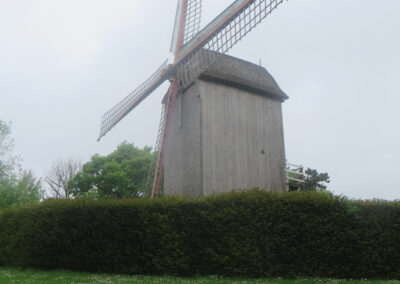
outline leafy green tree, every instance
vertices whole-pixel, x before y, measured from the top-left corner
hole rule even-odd
[[[12,151],[14,147],[14,140],[10,137],[11,133],[10,123],[7,123],[1,120],[0,121],[0,181],[8,177],[12,174],[15,169],[19,167],[17,163],[19,157],[12,155]]]
[[[43,197],[44,192],[42,188],[40,179],[34,177],[31,171],[22,171],[19,177],[14,176],[4,179],[0,183],[0,209],[16,205],[21,205],[31,203],[38,203]]]
[[[11,133],[10,124],[0,120],[0,209],[11,206],[39,202],[43,197],[44,192],[43,192],[40,179],[36,179],[33,175],[31,171],[22,171],[21,167],[18,163],[19,157],[11,155],[14,146],[12,137],[10,137]]]
[[[320,173],[315,169],[308,168],[304,171],[302,168],[297,170],[298,173],[289,173],[289,178],[295,178],[293,179],[289,179],[289,191],[311,191],[326,190],[327,186],[326,184],[330,182],[330,178],[328,173]],[[303,180],[303,182],[299,182],[299,180]]]
[[[330,178],[328,174],[329,173],[318,173],[318,171],[314,169],[307,168],[305,172],[305,181],[303,186],[303,190],[306,191],[326,190],[327,186],[328,185],[325,184],[330,182]]]
[[[146,147],[140,149],[131,144],[124,142],[118,146],[116,150],[107,156],[101,156],[97,154],[91,157],[91,161],[83,165],[81,170],[68,184],[68,190],[76,197],[109,198],[115,199],[126,198],[139,197],[143,196],[148,189],[147,181],[147,177],[154,153],[152,153],[150,147]]]

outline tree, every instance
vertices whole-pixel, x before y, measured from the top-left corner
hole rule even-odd
[[[318,173],[318,171],[314,169],[307,168],[305,172],[305,181],[303,186],[303,190],[306,191],[326,190],[327,186],[328,185],[325,184],[330,182],[330,178],[328,174],[329,173]]]
[[[124,142],[118,146],[116,150],[107,156],[101,156],[97,154],[91,157],[91,161],[83,165],[82,169],[68,184],[68,189],[74,196],[79,197],[110,198],[115,199],[135,197],[142,197],[148,189],[147,182],[147,177],[154,153],[152,153],[150,147],[146,147],[140,149],[131,144]]]
[[[0,185],[0,209],[16,205],[21,205],[31,203],[36,203],[40,201],[43,197],[43,192],[40,179],[36,179],[33,175],[31,171],[23,171],[19,177],[11,177],[7,179],[3,179]]]
[[[14,146],[12,137],[10,137],[11,133],[10,124],[0,120],[0,209],[11,206],[39,202],[43,197],[43,192],[40,179],[36,179],[33,175],[31,171],[23,171],[18,163],[19,157],[11,154]]]
[[[10,127],[11,123],[7,123],[1,120],[0,121],[0,181],[8,177],[13,174],[16,169],[19,168],[19,164],[17,163],[20,157],[12,155],[12,153],[14,146],[14,140],[10,137],[11,133],[11,129]]]
[[[70,198],[71,194],[67,187],[68,183],[77,173],[81,171],[82,167],[81,161],[72,159],[64,161],[60,160],[54,163],[53,163],[52,167],[46,175],[45,177],[45,181],[47,184],[53,198],[59,199],[62,198]]]
[[[304,171],[303,167],[296,170],[296,174],[293,170],[289,174],[289,191],[311,191],[326,190],[327,186],[326,184],[330,182],[330,178],[328,173],[320,173],[315,169],[308,168]]]

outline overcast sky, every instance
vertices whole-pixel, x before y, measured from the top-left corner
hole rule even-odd
[[[23,167],[32,169],[37,176],[43,176],[55,160],[73,157],[87,161],[94,153],[109,154],[124,140],[140,146],[154,146],[161,108],[160,102],[168,84],[163,85],[130,114],[100,142],[96,142],[99,132],[101,115],[145,80],[167,58],[171,58],[169,51],[177,0],[0,0],[0,120],[12,121],[12,134],[16,144],[15,153],[23,156]],[[400,0],[291,0],[286,2],[233,49],[229,54],[256,63],[260,62],[274,77],[290,98],[283,106],[286,155],[289,162],[302,164],[330,174],[331,178],[330,190],[354,198],[399,199],[400,149]],[[207,23],[233,1],[227,0],[204,0],[203,24]]]

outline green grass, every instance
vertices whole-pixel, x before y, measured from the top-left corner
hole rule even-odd
[[[98,274],[80,273],[64,271],[47,271],[47,272],[32,270],[22,270],[10,268],[0,268],[0,283],[47,284],[65,284],[96,283],[118,283],[164,283],[191,284],[202,283],[206,284],[211,283],[225,284],[242,283],[252,283],[263,284],[272,283],[277,284],[296,283],[300,284],[315,283],[333,283],[337,284],[342,283],[362,283],[366,284],[371,283],[396,283],[400,284],[400,281],[359,281],[323,279],[300,279],[294,280],[272,279],[230,279],[213,276],[198,278],[180,278],[168,277],[136,276],[114,275]]]

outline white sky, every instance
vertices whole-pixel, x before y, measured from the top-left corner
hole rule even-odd
[[[100,142],[96,142],[99,130],[101,115],[139,85],[168,57],[177,0],[0,0],[0,120],[12,121],[12,134],[16,141],[15,153],[24,157],[23,167],[32,169],[37,176],[43,176],[55,160],[73,157],[86,161],[95,153],[106,154],[114,150],[124,139],[141,147],[154,144],[161,107],[160,101],[167,87],[166,83],[133,111]],[[286,156],[290,162],[303,164],[329,174],[332,181],[328,188],[336,193],[356,198],[399,199],[400,129],[400,0],[291,0],[286,2],[232,50],[230,54],[255,63],[261,61],[290,98],[283,106],[286,149]],[[204,25],[230,4],[230,0],[204,0],[203,21]]]

